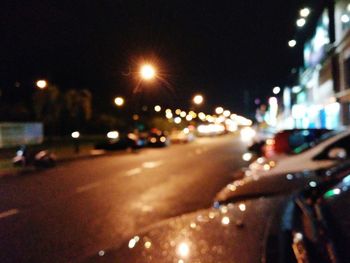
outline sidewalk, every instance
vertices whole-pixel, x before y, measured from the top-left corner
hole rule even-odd
[[[39,148],[48,150],[52,152],[56,155],[57,159],[57,163],[60,163],[77,159],[87,158],[102,155],[107,153],[102,150],[94,150],[94,143],[90,142],[82,143],[79,148],[80,148],[79,153],[75,153],[75,149],[73,144],[66,143],[65,145],[53,144],[49,146],[38,146],[33,148]],[[35,171],[35,167],[14,167],[12,163],[12,159],[15,155],[15,149],[9,149],[8,151],[4,150],[0,153],[0,178],[6,176],[12,176],[34,171]]]

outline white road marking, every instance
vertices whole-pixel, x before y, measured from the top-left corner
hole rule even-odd
[[[198,156],[199,155],[203,153],[204,152],[200,149],[196,149],[195,152]]]
[[[94,183],[88,184],[83,186],[77,187],[76,191],[77,193],[81,193],[92,189],[95,188],[96,188],[101,184],[97,182]]]
[[[162,165],[163,162],[161,161],[152,161],[154,162],[150,161],[152,162],[145,162],[141,165],[145,168],[148,169],[152,169],[157,167],[161,165]]]
[[[18,209],[11,209],[0,213],[0,219],[8,217],[16,214],[20,212],[19,211]]]
[[[146,213],[151,212],[154,210],[152,206],[147,205],[143,205],[141,209],[142,211],[142,212]]]
[[[127,177],[128,176],[131,176],[136,175],[141,173],[142,169],[140,168],[136,168],[132,169],[126,172]]]

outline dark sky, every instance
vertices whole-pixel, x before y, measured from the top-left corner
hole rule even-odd
[[[223,105],[242,114],[245,108],[244,99],[252,106],[254,98],[268,96],[273,86],[285,84],[290,70],[300,62],[298,51],[289,49],[286,42],[295,35],[295,22],[300,8],[311,3],[310,1],[290,0],[246,0],[242,1],[230,0],[213,1],[201,0],[102,0],[20,1],[12,0],[1,4],[0,13],[0,89],[14,89],[13,82],[19,81],[29,89],[36,78],[46,78],[64,90],[71,88],[87,88],[93,91],[96,108],[105,109],[112,105],[112,97],[120,94],[129,97],[136,85],[132,75],[141,59],[155,61],[164,81],[142,86],[143,92],[132,95],[134,100],[165,103],[182,106],[187,106],[192,95],[197,92],[205,94],[208,110],[217,105]]]

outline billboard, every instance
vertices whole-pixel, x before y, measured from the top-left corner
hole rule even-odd
[[[43,127],[42,123],[12,123],[8,122],[6,123],[0,123],[0,148],[22,145],[39,144],[43,142]]]

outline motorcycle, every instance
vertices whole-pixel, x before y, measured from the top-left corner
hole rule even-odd
[[[22,146],[17,150],[15,158],[13,156],[12,162],[14,166],[21,167],[33,166],[37,168],[49,168],[55,166],[57,158],[55,154],[47,150],[42,150],[29,152],[26,146]]]

